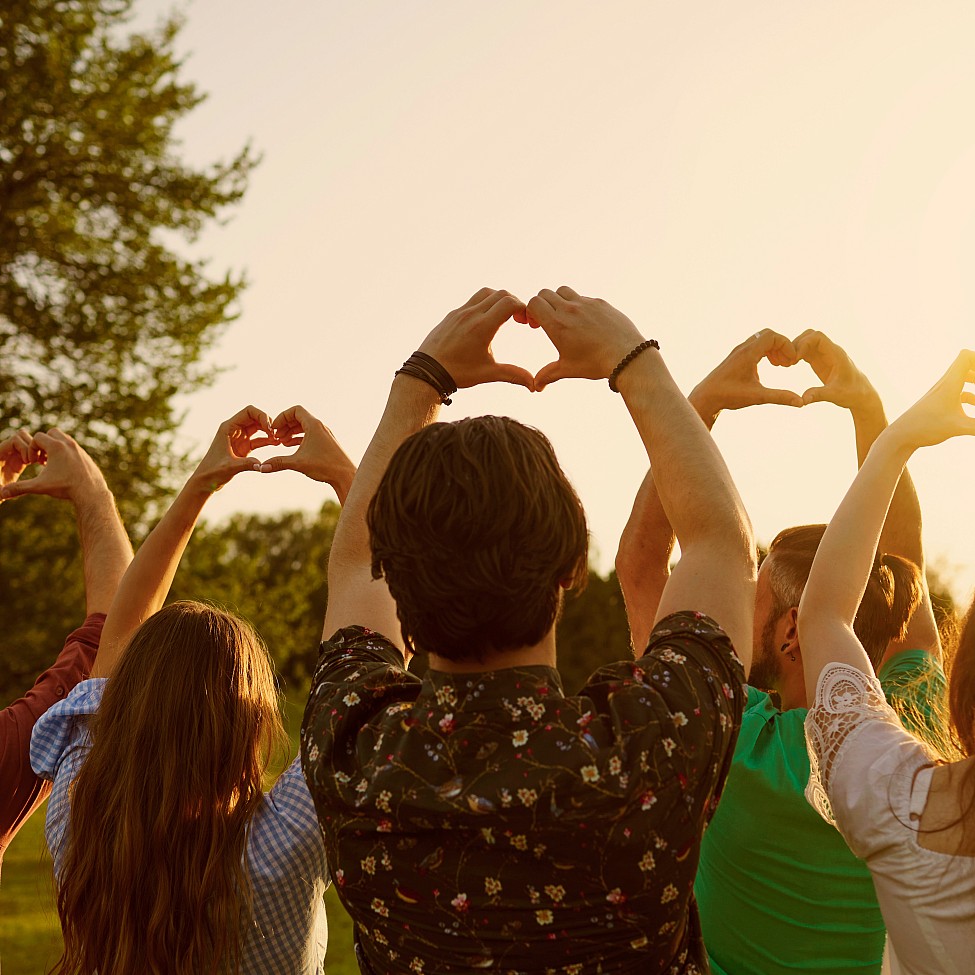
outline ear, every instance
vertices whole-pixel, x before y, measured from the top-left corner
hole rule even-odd
[[[801,668],[801,649],[799,644],[797,619],[798,613],[798,607],[791,607],[786,614],[787,626],[783,634],[783,639],[786,643],[783,652],[786,658],[786,665],[790,665],[794,662],[788,659],[790,655],[794,655]]]

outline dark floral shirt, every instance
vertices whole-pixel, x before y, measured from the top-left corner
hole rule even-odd
[[[725,780],[742,714],[744,673],[726,635],[708,617],[681,612],[658,623],[644,658],[602,667],[576,697],[566,697],[554,668],[533,666],[455,675],[429,670],[423,680],[403,670],[401,653],[381,635],[351,626],[324,643],[300,734],[303,766],[323,830],[329,866],[340,897],[355,922],[357,951],[364,972],[439,975],[486,970],[496,973],[707,973],[708,968],[692,892],[701,838]]]

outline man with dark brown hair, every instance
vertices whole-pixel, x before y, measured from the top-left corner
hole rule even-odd
[[[359,469],[335,535],[328,571],[329,599],[320,660],[302,727],[302,756],[339,895],[355,921],[356,949],[363,972],[466,973],[474,970],[701,974],[707,970],[692,893],[700,837],[722,787],[741,714],[743,671],[732,644],[748,658],[755,565],[750,524],[714,442],[667,372],[655,341],[646,341],[630,320],[604,302],[564,288],[542,291],[526,306],[506,292],[483,289],[436,327],[395,378],[383,418]],[[439,406],[457,389],[502,379],[540,392],[548,382],[574,377],[605,380],[622,395],[658,473],[661,498],[682,543],[682,559],[665,589],[645,654],[597,671],[576,698],[564,696],[556,669],[555,625],[564,592],[584,579],[587,552],[584,514],[545,437],[527,426],[495,416],[434,425]],[[489,343],[509,318],[544,329],[559,356],[536,375],[494,361]],[[404,670],[413,647],[429,653],[430,669],[422,680]]]
[[[110,492],[99,469],[75,440],[58,429],[32,436],[23,429],[0,443],[0,502],[31,494],[52,496],[69,501],[75,507],[84,567],[87,616],[83,624],[68,636],[63,649],[51,667],[41,674],[27,694],[0,712],[0,861],[14,835],[50,792],[52,784],[35,775],[29,761],[30,736],[36,720],[52,705],[63,698],[77,683],[88,676],[98,647],[102,625],[120,580],[132,558],[132,550]],[[33,463],[44,464],[42,472],[32,479],[20,480],[22,472]]]

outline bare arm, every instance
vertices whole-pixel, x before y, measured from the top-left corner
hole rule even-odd
[[[163,606],[182,555],[206,500],[240,471],[258,469],[260,462],[247,456],[252,449],[275,442],[269,417],[253,407],[249,407],[221,425],[208,452],[167,511],[140,547],[119,586],[104,626],[100,651],[92,673],[93,677],[110,677],[125,646],[136,629]],[[267,436],[253,439],[260,430]]]
[[[621,538],[616,561],[617,573],[624,596],[634,649],[640,651],[645,645],[658,614],[659,602],[670,574],[669,563],[676,537],[661,503],[651,468],[643,481]],[[760,404],[801,405],[801,399],[792,391],[766,388],[758,379],[758,364],[766,357],[773,365],[788,366],[797,361],[792,343],[783,335],[766,329],[751,336],[738,346],[693,390],[688,399],[710,431],[723,409],[738,409]]]
[[[99,468],[72,437],[55,428],[31,438],[23,432],[0,446],[0,468],[3,472],[3,500],[29,495],[45,495],[69,501],[75,508],[83,558],[87,614],[107,612],[123,575],[132,559],[132,549],[111,493]],[[19,480],[19,475],[28,463],[42,464],[42,471],[30,480]],[[19,471],[11,454],[12,449],[19,455],[21,463]]]
[[[799,627],[808,702],[814,704],[819,677],[824,667],[834,662],[844,663],[870,674],[874,671],[853,630],[853,622],[862,597],[891,499],[907,460],[918,447],[939,443],[955,435],[975,435],[975,419],[965,415],[961,404],[975,404],[975,395],[963,390],[964,383],[975,380],[975,353],[963,352],[941,380],[907,412],[879,436],[826,531],[818,549],[799,608]]]
[[[366,518],[368,507],[395,451],[411,435],[436,420],[441,402],[434,389],[421,380],[402,374],[394,378],[384,414],[360,464],[335,531],[328,565],[328,602],[323,629],[323,639],[329,639],[339,628],[357,624],[379,632],[405,651],[394,603],[384,579],[372,579],[372,561]],[[459,389],[486,382],[503,381],[533,387],[533,376],[522,368],[495,362],[489,345],[502,324],[512,317],[524,323],[524,305],[508,292],[482,288],[462,307],[451,312],[423,341],[419,349],[437,360],[451,375]]]
[[[873,444],[888,425],[882,401],[867,377],[857,368],[845,351],[820,332],[809,330],[796,339],[797,353],[810,364],[824,385],[806,390],[803,396],[804,403],[829,402],[850,410],[855,430],[858,467],[862,466]],[[922,593],[920,602],[911,619],[903,641],[892,641],[885,652],[884,661],[903,648],[922,649],[941,657],[941,643],[926,581],[920,504],[909,471],[905,468],[897,484],[879,540],[878,551],[900,556],[916,564],[920,570]]]
[[[725,465],[705,425],[674,383],[658,351],[651,348],[641,354],[619,376],[617,385],[648,452],[661,505],[681,545],[682,559],[665,585],[657,611],[658,617],[677,611],[693,610],[711,616],[725,629],[747,667],[750,658],[755,574],[755,554],[750,522]],[[604,378],[643,338],[631,321],[603,300],[583,297],[565,286],[556,292],[544,290],[528,304],[529,319],[543,326],[559,353],[559,359],[543,368],[536,377],[537,388],[563,377]]]

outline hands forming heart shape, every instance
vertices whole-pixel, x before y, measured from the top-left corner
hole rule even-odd
[[[737,409],[760,404],[775,404],[799,407],[818,402],[830,402],[854,412],[880,407],[879,396],[865,375],[859,370],[845,351],[820,331],[806,330],[793,340],[770,329],[762,329],[741,343],[694,389],[689,398],[704,415],[715,416],[723,409]],[[764,359],[778,367],[792,367],[803,360],[810,366],[823,385],[811,387],[800,395],[790,390],[765,387],[758,375],[758,365]]]
[[[236,474],[245,471],[272,473],[284,470],[298,471],[313,479],[335,485],[348,485],[355,472],[355,466],[342,449],[332,433],[321,421],[301,406],[290,407],[272,420],[269,415],[253,406],[248,406],[220,425],[212,444],[194,474],[194,479],[209,492],[217,491]],[[250,455],[255,449],[275,445],[298,448],[294,453],[275,456],[264,462]]]

